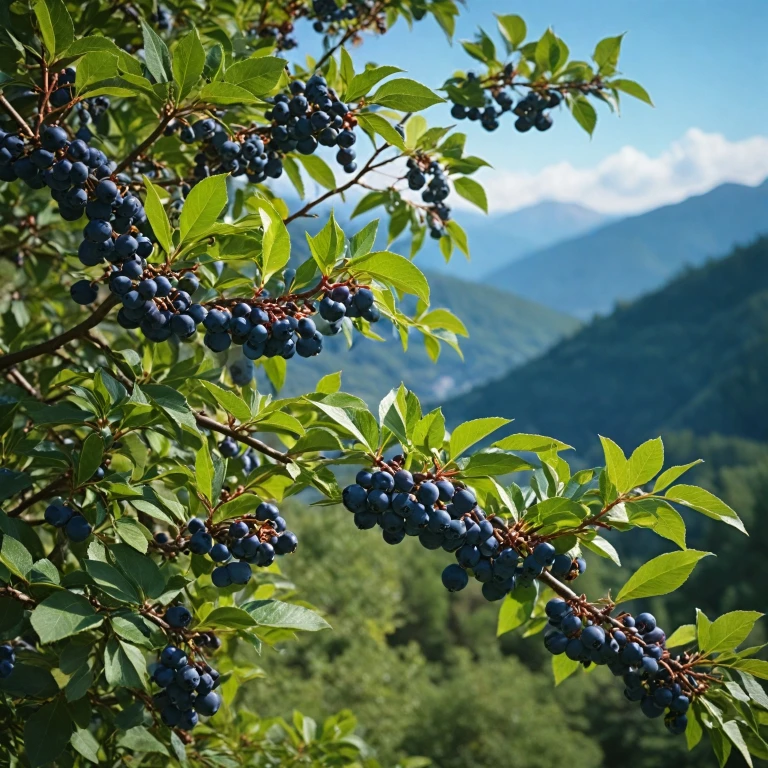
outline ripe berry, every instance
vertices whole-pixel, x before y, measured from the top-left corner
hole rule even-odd
[[[205,523],[201,519],[197,518],[191,518],[187,524],[187,530],[190,534],[194,534],[201,531],[205,531]]]
[[[541,542],[533,549],[533,558],[543,567],[552,565],[556,554],[554,546],[547,542]]]
[[[564,653],[570,641],[568,637],[561,632],[553,631],[546,635],[544,640],[545,646],[552,654],[557,655]]]
[[[414,483],[412,474],[409,471],[401,469],[396,472],[394,476],[394,488],[407,494],[413,489]],[[421,498],[419,500],[425,503]]]
[[[207,717],[215,715],[221,705],[222,700],[220,695],[213,691],[211,691],[203,695],[199,695],[195,702],[195,709],[199,714]]]
[[[54,502],[47,507],[44,514],[46,522],[56,527],[60,528],[66,525],[74,513],[72,509],[59,502]]]
[[[645,612],[638,615],[635,619],[635,625],[639,632],[643,634],[650,632],[655,629],[657,625],[655,617],[652,614]]]
[[[430,506],[436,503],[439,497],[439,490],[434,483],[428,481],[423,483],[422,483],[416,494],[419,501],[426,506]]]
[[[561,622],[561,630],[567,635],[571,636],[581,631],[582,627],[582,622],[580,618],[571,613],[564,616]]]
[[[172,606],[167,609],[164,617],[166,622],[173,628],[183,628],[191,624],[192,616],[189,610],[184,605],[179,605],[177,606]]]
[[[179,669],[187,664],[187,658],[183,651],[173,646],[168,646],[161,652],[161,662],[162,664],[175,670]]]
[[[449,591],[454,592],[462,590],[468,583],[468,576],[465,570],[455,564],[450,564],[442,571],[442,580],[443,584]]]
[[[605,642],[605,633],[603,629],[597,626],[593,625],[584,628],[580,636],[581,640],[585,647],[595,649],[602,647]]]
[[[175,681],[183,690],[190,691],[194,691],[199,683],[200,679],[199,673],[194,667],[187,665],[178,670],[175,674]]]
[[[476,505],[476,500],[473,494],[469,491],[465,489],[458,489],[454,494],[452,502],[458,513],[461,515],[469,513]]]
[[[86,540],[92,532],[92,528],[89,522],[81,515],[74,515],[67,523],[65,527],[65,531],[68,538],[74,542],[81,542]]]

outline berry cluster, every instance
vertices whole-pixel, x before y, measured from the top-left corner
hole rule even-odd
[[[218,588],[247,584],[252,575],[251,566],[264,567],[271,565],[277,555],[284,555],[294,553],[299,543],[296,535],[287,530],[286,522],[275,505],[270,503],[261,503],[253,514],[228,523],[209,524],[198,518],[192,518],[187,525],[188,537],[180,538],[176,543],[164,532],[155,533],[155,542],[161,549],[169,549],[174,546],[197,555],[208,556],[216,565],[211,574],[212,583]],[[173,627],[184,628],[190,623],[192,616],[184,606],[174,606],[166,611],[165,620]]]
[[[442,549],[455,553],[457,563],[445,567],[442,576],[443,585],[451,591],[458,591],[467,586],[469,579],[468,570],[482,585],[482,594],[489,601],[500,600],[517,586],[527,586],[548,567],[555,565],[556,549],[547,542],[540,542],[522,560],[517,550],[508,545],[481,509],[471,491],[448,480],[410,472],[402,468],[403,458],[398,457],[375,472],[363,470],[357,474],[356,483],[343,490],[343,505],[352,512],[357,528],[368,529],[379,526],[387,543],[398,544],[407,536],[416,536],[426,549]],[[575,565],[573,559],[564,557],[569,560],[568,571],[574,577],[586,567],[584,561]]]
[[[275,49],[279,51],[295,49],[298,45],[298,40],[292,36],[294,29],[293,22],[289,20],[281,24],[271,24],[257,25],[249,29],[247,33],[250,38],[259,37],[263,39],[270,39],[274,44]]]
[[[450,187],[446,176],[440,164],[425,155],[418,155],[407,160],[408,172],[406,178],[410,189],[416,191],[421,190],[426,186],[422,194],[422,200],[429,205],[428,209],[430,232],[432,238],[439,239],[445,235],[444,223],[450,220],[450,209],[444,202],[450,194]]]
[[[209,717],[215,715],[222,703],[221,697],[216,691],[220,681],[220,674],[207,663],[192,660],[179,648],[169,645],[160,653],[160,662],[154,669],[152,675],[154,682],[164,690],[153,697],[153,705],[160,712],[162,720],[167,726],[187,731],[191,730],[199,723],[199,716]]]
[[[86,98],[77,104],[76,113],[81,126],[75,134],[75,138],[88,142],[94,137],[87,125],[92,121],[96,124],[110,107],[110,99],[102,95],[91,98]],[[76,75],[75,69],[67,68],[58,73],[56,82],[57,88],[51,93],[49,101],[52,108],[63,108],[72,102],[75,97],[74,86]]]
[[[74,510],[60,501],[53,501],[46,509],[44,515],[45,521],[57,528],[63,529],[66,536],[73,542],[83,542],[92,534],[92,526],[80,512]],[[101,472],[101,477],[97,477],[99,469],[93,479],[101,479],[104,474],[103,469],[99,468]]]
[[[251,447],[244,451],[240,457],[244,474],[247,475],[254,469],[260,466],[260,461],[259,454]],[[240,453],[240,444],[233,438],[228,436],[221,441],[218,446],[219,451],[224,458],[236,458]],[[251,362],[247,360],[243,362]]]
[[[696,694],[699,684],[693,675],[684,671],[685,655],[673,658],[665,647],[666,636],[651,613],[641,613],[635,618],[628,614],[622,615],[617,622],[594,621],[586,616],[578,604],[574,606],[560,598],[553,598],[547,604],[545,610],[553,629],[546,634],[544,640],[546,648],[555,655],[564,653],[571,659],[587,666],[591,663],[605,665],[617,676],[622,676],[626,686],[625,695],[628,700],[640,702],[642,712],[651,719],[665,714],[665,725],[672,734],[682,734],[687,726],[687,712],[692,696]]]
[[[9,644],[0,645],[0,679],[7,679],[13,672],[16,661],[16,658],[14,648]]]
[[[468,107],[455,101],[450,112],[453,118],[459,120],[467,119],[480,122],[483,128],[490,132],[494,131],[500,127],[499,119],[505,112],[511,112],[517,116],[515,127],[519,132],[526,132],[534,127],[540,131],[547,131],[552,125],[552,116],[546,111],[555,108],[563,101],[558,91],[547,91],[541,92],[531,91],[515,105],[512,93],[495,82],[487,90],[483,89],[486,94],[486,105],[482,107]],[[468,72],[466,81],[469,87],[481,86],[476,75]],[[509,66],[504,75],[506,79],[512,78],[513,73]]]
[[[338,29],[339,24],[345,21],[350,22],[357,22],[365,26],[375,24],[378,32],[382,34],[386,31],[386,16],[382,13],[371,15],[376,5],[374,0],[349,0],[343,5],[338,5],[335,0],[313,0],[312,11],[315,18],[313,29],[320,33],[334,34]]]
[[[338,285],[327,292],[319,303],[318,311],[321,317],[329,323],[328,335],[334,335],[340,332],[342,323],[344,317],[354,318],[359,317],[371,323],[379,322],[380,313],[374,302],[374,294],[370,289],[363,287],[358,287],[353,293],[348,285]]]

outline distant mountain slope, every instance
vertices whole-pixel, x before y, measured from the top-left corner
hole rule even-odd
[[[309,361],[294,357],[289,363],[292,373],[284,391],[287,396],[310,390],[315,381],[325,374],[341,370],[343,374],[343,390],[365,398],[374,407],[388,391],[403,381],[422,398],[434,400],[452,396],[493,378],[541,353],[565,335],[574,332],[580,324],[574,319],[510,294],[430,272],[431,306],[449,308],[465,323],[471,337],[460,339],[465,358],[464,363],[451,348],[445,346],[437,364],[432,363],[425,351],[420,334],[412,334],[408,351],[403,352],[399,339],[390,336],[392,329],[380,323],[376,330],[388,340],[384,343],[372,341],[355,334],[353,349],[348,349],[343,335],[325,339],[324,352]]]
[[[700,264],[707,258],[728,252],[734,245],[748,242],[758,235],[768,233],[768,181],[757,187],[725,184],[703,195],[604,226],[593,232],[533,253],[492,273],[486,282],[565,312],[585,319],[597,312],[608,313],[617,301],[633,299],[660,286],[684,266]]]
[[[698,435],[718,433],[760,440],[768,440],[768,237],[725,258],[687,272],[663,289],[590,324],[543,355],[495,381],[475,389],[447,403],[444,408],[450,422],[492,415],[515,417],[514,430],[550,434],[583,450],[594,447],[597,433],[607,435],[629,448],[661,431],[687,429]]]

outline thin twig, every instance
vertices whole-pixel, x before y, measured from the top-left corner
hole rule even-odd
[[[30,137],[34,137],[34,133],[31,128],[1,93],[0,96],[0,106],[14,119],[21,129],[23,133]]]

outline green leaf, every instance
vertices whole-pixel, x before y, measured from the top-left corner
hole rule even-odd
[[[177,87],[176,100],[177,104],[181,103],[199,81],[202,75],[206,57],[204,50],[197,31],[194,27],[192,31],[180,38],[174,50],[172,66],[174,81]]]
[[[352,58],[343,46],[340,51],[340,75],[346,89],[347,88],[355,76],[354,64]]]
[[[520,587],[509,593],[500,607],[497,625],[497,637],[520,627],[530,618],[537,595],[536,587],[532,585],[528,587]]]
[[[508,42],[513,51],[516,49],[524,42],[527,32],[526,24],[521,16],[511,15],[496,15],[499,28],[501,33]]]
[[[371,440],[371,436],[366,435],[343,408],[327,404],[321,401],[312,401],[313,405],[320,410],[334,422],[352,435],[370,451],[374,453],[378,445],[378,438],[376,435],[376,440]]]
[[[674,466],[667,469],[657,478],[653,488],[653,493],[656,493],[666,488],[687,471],[697,465],[703,463],[703,460],[699,459],[686,465]]]
[[[148,548],[148,536],[151,537],[146,528],[140,523],[132,517],[124,516],[117,520],[115,524],[115,529],[120,539],[126,544],[141,553],[146,553]]]
[[[179,220],[180,232],[180,245],[200,238],[206,235],[218,219],[228,202],[227,187],[227,176],[223,173],[202,180],[193,187],[186,200]]]
[[[107,642],[104,654],[104,670],[106,678],[108,684],[116,687],[137,688],[144,689],[146,685],[147,674],[146,663],[142,652],[136,647],[122,640],[110,637]]]
[[[243,610],[247,611],[260,626],[309,631],[316,631],[330,628],[329,624],[315,612],[301,606],[274,600],[251,601],[242,606]]]
[[[548,453],[553,450],[558,451],[571,450],[572,447],[556,439],[540,435],[519,433],[509,436],[492,444],[492,446],[503,450],[520,451],[527,451],[539,454],[544,453]]]
[[[171,387],[164,385],[147,384],[142,387],[142,392],[159,408],[167,415],[171,423],[175,425],[184,425],[194,432],[198,432],[197,424],[190,408],[183,395]]]
[[[465,422],[457,426],[451,434],[449,454],[451,460],[455,460],[470,447],[510,422],[511,420],[499,417],[486,417]]]
[[[560,684],[578,670],[580,666],[580,662],[572,660],[564,654],[552,656],[552,668],[556,686]]]
[[[250,409],[243,399],[233,392],[224,389],[208,381],[202,380],[201,383],[214,397],[219,404],[229,413],[237,419],[244,422],[249,420],[251,417]]]
[[[669,648],[691,645],[695,643],[697,638],[696,633],[696,626],[693,624],[687,624],[679,627],[666,639],[666,646]]]
[[[71,746],[81,755],[94,764],[99,764],[99,743],[90,731],[84,728],[75,730],[71,737],[70,742]]]
[[[110,546],[110,551],[114,557],[117,565],[123,573],[137,585],[148,598],[157,598],[163,593],[165,585],[165,577],[159,568],[152,559],[143,555],[134,547],[124,544],[115,544]]]
[[[724,502],[705,489],[688,485],[677,485],[666,491],[665,496],[669,500],[690,508],[716,520],[723,522],[746,534],[746,530],[736,512]]]
[[[263,230],[262,243],[262,249],[260,265],[262,285],[266,284],[270,277],[282,269],[288,262],[290,258],[291,246],[290,236],[281,216],[277,211],[266,199],[255,197],[250,201],[258,207]]]
[[[90,480],[100,465],[103,457],[104,444],[101,435],[92,432],[85,440],[78,462],[76,480],[78,486],[81,486]]]
[[[59,697],[55,700],[44,705],[30,716],[24,727],[24,745],[26,749],[26,756],[29,761],[31,768],[36,768],[53,762],[61,755],[69,743],[73,727],[72,721],[63,697]]]
[[[404,71],[396,66],[384,65],[386,66],[372,67],[368,68],[364,71],[354,76],[348,84],[343,99],[348,102],[356,101],[362,97],[367,95],[371,89],[382,80],[392,75]]]
[[[721,616],[711,623],[706,644],[699,643],[700,650],[707,653],[729,651],[736,649],[741,643],[745,641],[752,630],[757,620],[761,618],[764,614],[753,611],[734,611]]]
[[[174,249],[172,237],[172,229],[167,214],[161,201],[158,189],[146,176],[143,176],[146,190],[145,210],[153,232],[158,242],[167,254],[171,254]]]
[[[258,98],[252,95],[250,91],[235,84],[223,82],[212,82],[205,85],[201,90],[199,94],[199,99],[205,102],[209,102],[216,105],[252,104],[258,103]]]
[[[733,662],[730,666],[740,671],[761,679],[768,680],[768,661],[750,658],[748,659],[739,659]]]
[[[682,549],[686,549],[686,530],[684,521],[678,512],[665,504],[657,507],[656,512],[657,519],[655,523],[652,527],[656,534],[662,537],[672,541]]]
[[[226,628],[237,629],[244,629],[258,625],[257,620],[249,613],[246,610],[232,606],[215,608],[202,622],[201,628],[212,629]]]
[[[456,192],[461,196],[478,207],[486,213],[488,213],[488,202],[486,192],[482,185],[473,179],[465,176],[456,178],[453,181]]]
[[[51,594],[37,606],[31,615],[31,624],[43,644],[54,642],[76,634],[99,626],[103,620],[95,611],[88,600],[83,596],[67,591],[58,591]]]
[[[29,573],[33,565],[33,560],[32,556],[25,546],[19,541],[9,535],[5,535],[2,539],[2,544],[0,548],[0,560],[17,576],[27,581]]]
[[[238,86],[253,95],[259,97],[266,95],[277,86],[284,72],[287,61],[283,59],[272,57],[253,57],[234,64],[227,69],[224,75],[224,80],[228,83]]]
[[[738,750],[749,768],[753,768],[753,762],[750,753],[738,724],[734,719],[723,724],[723,731]]]
[[[709,634],[711,623],[707,616],[698,607],[696,610],[696,619],[697,641],[699,646],[703,647],[709,644]]]
[[[377,251],[351,260],[347,265],[349,272],[355,276],[369,276],[385,284],[390,285],[403,292],[414,295],[429,304],[429,285],[423,273],[409,260],[399,255],[386,251]]]
[[[117,742],[120,746],[137,753],[159,753],[167,756],[169,754],[166,747],[148,730],[142,726],[135,726],[127,731],[118,738]]]
[[[406,146],[402,137],[390,122],[380,115],[372,112],[360,114],[358,117],[358,122],[362,128],[367,130],[371,133],[381,136],[387,144],[394,146],[404,152],[406,151]]]
[[[530,464],[514,454],[502,452],[479,452],[472,455],[467,463],[463,468],[461,474],[462,478],[479,477],[489,477],[508,474],[514,472],[533,469]]]
[[[439,103],[444,103],[444,100],[424,85],[407,78],[398,78],[383,84],[369,99],[370,103],[377,104],[404,112],[417,112]]]
[[[584,538],[580,539],[582,545],[586,548],[605,558],[609,559],[620,567],[621,563],[618,553],[614,546],[606,539],[598,535],[591,538]]]
[[[752,675],[743,671],[738,671],[744,687],[749,695],[751,700],[764,709],[768,711],[768,695],[760,684],[756,681]]]
[[[207,442],[204,442],[202,446],[197,453],[195,464],[195,478],[198,489],[208,501],[212,501],[214,468]]]
[[[297,159],[303,166],[311,178],[326,189],[335,189],[336,185],[336,179],[333,171],[327,163],[320,157],[316,155],[298,155]]]
[[[608,438],[601,436],[600,437],[605,457],[605,467],[609,478],[620,494],[625,493],[633,487],[630,476],[630,470],[629,463],[620,447]]]
[[[334,266],[345,250],[345,239],[343,231],[336,221],[335,214],[332,209],[328,222],[314,237],[306,233],[306,237],[313,257],[323,275],[329,275],[333,270]]]
[[[618,63],[623,35],[607,37],[598,42],[595,48],[592,58],[598,66],[600,75],[611,75],[616,69]]]
[[[75,92],[79,95],[85,91],[88,86],[118,76],[118,57],[114,54],[103,51],[85,53],[78,63],[75,82]]]
[[[121,602],[137,604],[141,602],[138,594],[135,588],[119,570],[111,565],[97,560],[86,560],[84,563],[85,569],[101,590],[110,597]]]
[[[646,563],[635,572],[620,590],[615,600],[616,604],[630,600],[667,594],[679,588],[687,579],[700,559],[712,554],[695,550],[685,550],[683,551],[663,554]]]
[[[590,102],[584,96],[579,96],[572,101],[571,106],[571,111],[578,124],[592,137],[597,121],[597,115],[596,111]]]
[[[643,485],[649,482],[660,472],[663,466],[664,458],[663,442],[660,437],[641,444],[632,454],[629,460],[629,482],[631,488]]]
[[[167,47],[163,40],[159,37],[145,20],[141,17],[140,21],[143,33],[143,45],[145,56],[145,63],[148,71],[158,83],[170,82],[172,77],[171,57]]]
[[[377,220],[372,220],[360,231],[351,238],[349,243],[350,255],[353,259],[370,253],[375,243],[379,221]]]
[[[651,106],[654,106],[651,98],[645,89],[638,83],[634,81],[625,79],[610,80],[609,87],[627,94],[646,103]]]
[[[63,0],[37,0],[33,8],[45,48],[45,59],[49,64],[74,41],[74,27],[72,19]]]

